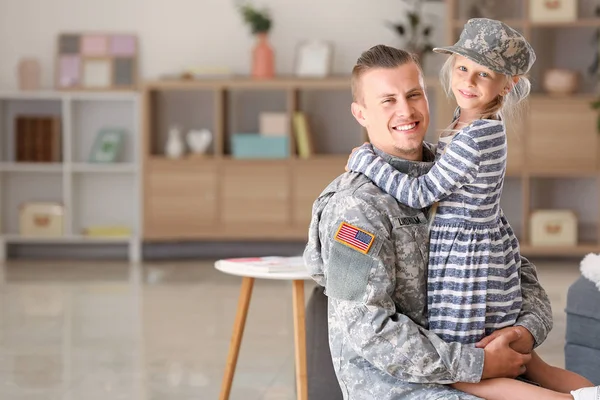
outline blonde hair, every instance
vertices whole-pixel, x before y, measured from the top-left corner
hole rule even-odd
[[[481,114],[481,118],[486,119],[501,119],[506,123],[509,121],[519,120],[528,106],[524,101],[530,93],[531,89],[531,84],[527,76],[520,75],[516,84],[512,85],[512,80],[514,76],[504,75],[506,79],[512,86],[510,91],[504,96],[498,95],[486,108]],[[452,74],[456,57],[453,53],[446,61],[443,65],[440,71],[440,78],[444,91],[449,98],[455,98],[451,88],[452,80]]]
[[[351,86],[353,101],[357,102],[360,95],[360,77],[366,72],[372,69],[381,68],[387,68],[391,69],[413,62],[417,67],[422,78],[423,73],[417,57],[413,54],[407,51],[384,45],[376,45],[361,54],[356,63],[352,71],[351,82]]]

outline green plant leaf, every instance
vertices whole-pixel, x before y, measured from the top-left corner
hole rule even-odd
[[[265,33],[270,30],[272,25],[272,21],[267,11],[265,10],[259,11],[249,4],[245,4],[240,7],[240,11],[244,20],[250,27],[253,34],[261,33]]]
[[[597,100],[595,101],[591,103],[590,103],[592,108],[595,109],[600,109],[600,100]]]
[[[413,29],[417,27],[419,25],[420,21],[420,17],[418,14],[411,12],[407,12],[410,24]]]

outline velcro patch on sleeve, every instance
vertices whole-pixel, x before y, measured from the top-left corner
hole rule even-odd
[[[341,222],[336,232],[334,239],[339,242],[363,254],[367,254],[375,240],[375,236],[372,234],[355,226],[349,224],[345,222]]]

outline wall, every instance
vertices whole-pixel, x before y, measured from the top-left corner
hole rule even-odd
[[[138,33],[141,45],[141,73],[144,78],[155,78],[162,74],[176,72],[185,67],[201,65],[230,67],[235,73],[244,74],[249,73],[249,62],[253,39],[235,8],[234,0],[104,0],[100,1],[78,0],[0,0],[0,88],[16,88],[15,67],[22,56],[39,57],[43,67],[43,85],[51,89],[57,33],[65,31],[122,31]],[[255,4],[271,9],[274,22],[271,39],[276,51],[276,66],[278,73],[288,74],[293,71],[294,48],[299,41],[307,39],[322,39],[332,41],[335,46],[334,73],[348,74],[360,52],[378,43],[401,46],[403,41],[396,33],[386,26],[385,21],[399,22],[404,16],[403,2],[399,0],[301,0],[256,0]],[[426,5],[431,20],[436,26],[435,34],[436,42],[442,44],[444,32],[443,2],[435,1]],[[439,55],[434,55],[435,60],[444,59]]]

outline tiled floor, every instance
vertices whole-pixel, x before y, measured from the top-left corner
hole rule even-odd
[[[19,262],[0,268],[0,399],[21,400],[166,400],[217,399],[223,373],[237,301],[240,278],[225,275],[214,270],[211,262],[160,263],[137,266],[114,263],[45,263]],[[256,400],[294,399],[291,282],[256,281],[231,399]],[[550,294],[555,314],[555,329],[540,350],[543,358],[556,365],[564,365],[563,351],[565,323],[564,310],[567,287],[580,275],[576,261],[537,262],[541,280]]]

